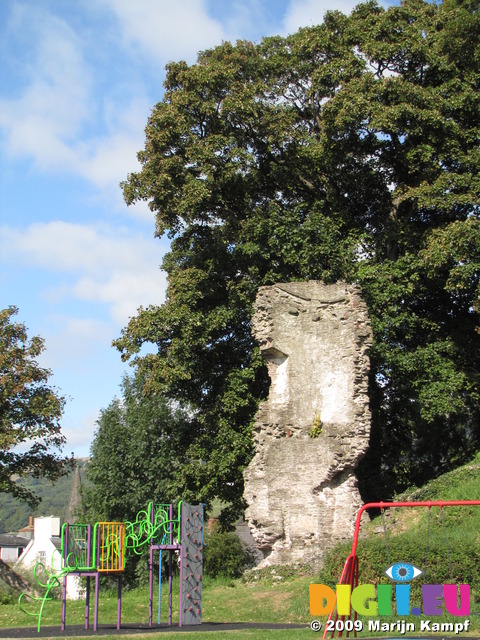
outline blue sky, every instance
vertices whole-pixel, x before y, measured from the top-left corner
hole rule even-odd
[[[146,205],[126,208],[118,183],[138,167],[135,153],[143,147],[145,125],[153,104],[161,100],[165,63],[182,58],[193,64],[197,52],[228,40],[246,39],[259,41],[263,36],[292,33],[302,26],[319,23],[328,8],[349,12],[356,3],[345,0],[101,0],[1,0],[0,13],[0,306],[19,306],[17,320],[25,323],[31,335],[42,335],[47,345],[40,363],[53,371],[51,381],[68,400],[62,424],[67,440],[66,452],[87,456],[99,413],[118,394],[123,373],[129,370],[111,344],[140,305],[159,304],[165,299],[166,276],[158,269],[169,243],[153,238],[153,216]]]

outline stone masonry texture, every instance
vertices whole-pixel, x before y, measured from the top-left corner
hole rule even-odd
[[[264,554],[260,566],[299,562],[319,566],[326,550],[338,541],[351,538],[356,513],[361,504],[354,470],[368,448],[371,419],[368,400],[369,349],[372,337],[366,306],[357,287],[346,283],[326,285],[317,280],[261,287],[257,296],[252,328],[268,368],[271,383],[268,399],[260,404],[254,423],[255,455],[245,472],[245,498],[248,504],[246,518],[258,548]],[[319,426],[317,437],[310,437],[314,425]]]

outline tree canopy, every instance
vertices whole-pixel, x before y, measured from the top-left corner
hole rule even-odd
[[[26,501],[34,508],[39,502],[38,496],[25,485],[17,482],[18,478],[29,476],[36,478],[45,477],[54,481],[69,470],[71,460],[60,456],[60,452],[65,442],[60,423],[65,401],[48,382],[51,372],[38,364],[37,359],[44,350],[44,340],[37,336],[29,339],[25,325],[14,321],[13,317],[18,313],[17,307],[11,306],[0,311],[0,492],[4,492]]]
[[[252,456],[251,421],[259,399],[267,393],[268,379],[250,330],[252,306],[258,286],[281,281],[320,279],[329,282],[343,279],[360,284],[369,307],[374,334],[371,361],[372,446],[360,472],[364,496],[385,498],[395,489],[437,473],[469,455],[479,445],[479,283],[480,125],[479,110],[480,15],[477,2],[450,0],[435,4],[419,0],[407,0],[385,11],[373,1],[359,4],[350,16],[329,11],[321,25],[302,29],[290,36],[266,38],[259,43],[227,43],[199,54],[196,64],[170,63],[167,68],[164,97],[154,108],[147,124],[145,148],[138,154],[142,168],[123,183],[125,202],[148,201],[156,220],[156,235],[168,234],[172,242],[163,264],[169,279],[166,303],[140,310],[115,343],[125,360],[130,360],[146,378],[146,392],[160,390],[172,399],[186,399],[196,411],[196,435],[188,449],[188,459],[194,462],[199,500],[218,496],[232,504],[232,515],[242,509],[242,470]],[[155,353],[142,355],[143,344],[155,345]]]
[[[140,376],[125,377],[122,384],[122,398],[113,400],[107,408],[102,410],[92,444],[90,460],[86,468],[86,482],[82,487],[82,508],[87,520],[94,522],[101,520],[123,520],[134,521],[137,513],[152,501],[159,503],[177,502],[181,499],[189,499],[180,471],[185,462],[185,455],[189,442],[191,415],[185,410],[168,402],[159,394],[152,393],[145,397],[142,392],[144,384]]]

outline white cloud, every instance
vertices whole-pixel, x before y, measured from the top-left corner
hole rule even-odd
[[[70,296],[74,298],[108,305],[112,319],[122,326],[133,316],[139,306],[163,302],[166,288],[166,276],[159,268],[162,257],[162,246],[159,241],[125,229],[110,228],[106,225],[92,226],[55,221],[47,223],[34,223],[23,229],[6,226],[0,227],[0,254],[4,262],[12,265],[36,267],[60,274],[63,278],[62,282],[55,281],[46,293],[51,300]]]
[[[145,125],[152,106],[140,81],[120,84],[102,85],[94,67],[86,62],[87,41],[69,25],[67,21],[29,3],[14,5],[6,34],[13,44],[20,38],[27,40],[24,44],[25,52],[16,64],[14,89],[9,91],[3,85],[0,100],[0,130],[3,134],[6,152],[13,158],[32,158],[36,168],[44,172],[54,172],[81,176],[118,204],[122,201],[118,183],[130,172],[138,170],[137,153],[143,146]]]
[[[117,183],[139,167],[135,155],[144,145],[144,128],[153,103],[144,67],[155,68],[158,87],[154,94],[159,97],[164,64],[169,60],[184,58],[193,63],[198,51],[261,29],[269,32],[273,14],[280,25],[280,16],[258,0],[232,1],[219,21],[208,14],[207,0],[136,0],[84,0],[86,25],[97,17],[95,24],[108,25],[108,35],[94,38],[94,30],[73,19],[67,10],[64,18],[49,12],[44,3],[20,2],[12,3],[5,33],[5,48],[15,49],[10,58],[20,51],[15,66],[15,89],[8,91],[3,85],[0,101],[0,128],[3,132],[6,148],[11,157],[32,159],[39,170],[80,176],[92,184],[118,208],[122,197]],[[356,0],[339,0],[333,8],[330,0],[291,0],[284,19],[284,31],[292,32],[303,26],[320,23],[327,9],[336,8],[349,13]],[[127,66],[124,77],[114,66],[117,59]],[[109,22],[103,22],[107,16],[98,9],[107,9]],[[143,209],[129,209],[137,217]],[[95,64],[97,57],[100,61],[98,68]]]
[[[163,64],[168,61],[181,59],[194,60],[198,51],[219,44],[228,37],[219,21],[208,16],[204,0],[183,0],[177,3],[170,0],[135,0],[103,0],[104,4],[117,16],[126,45],[138,47],[149,55],[153,56]]]
[[[42,353],[42,364],[54,372],[75,362],[76,373],[81,369],[87,367],[100,348],[110,344],[114,336],[111,325],[104,321],[91,318],[77,318],[54,314],[50,314],[46,324],[48,328],[44,333],[46,350]]]
[[[137,0],[101,0],[110,20],[105,39],[94,39],[91,32],[65,12],[62,17],[49,12],[44,6],[25,2],[12,5],[5,41],[21,47],[15,71],[15,90],[9,92],[3,86],[0,101],[0,126],[10,158],[31,158],[37,169],[46,172],[80,176],[93,185],[117,210],[121,205],[121,194],[118,183],[140,167],[135,155],[144,146],[144,129],[152,107],[151,87],[146,85],[145,65],[157,68],[158,89],[156,95],[160,98],[160,86],[166,61],[185,58],[193,62],[198,51],[236,38],[241,30],[249,31],[249,22],[267,22],[265,10],[257,0],[249,0],[247,8],[240,2],[232,2],[224,19],[225,25],[209,16],[205,0],[183,0],[175,3],[170,0]],[[85,1],[89,17],[97,16],[100,25],[106,14],[97,13],[102,4],[97,0],[90,5]],[[123,77],[113,68],[117,59],[129,62]],[[113,66],[106,79],[104,67],[94,65],[97,57]],[[143,219],[145,209],[141,207],[127,210],[135,217]]]
[[[104,282],[97,282],[91,278],[82,278],[75,284],[73,291],[76,297],[83,300],[107,303],[110,307],[112,316],[118,324],[122,324],[135,314],[140,305],[146,306],[151,303],[159,303],[164,301],[166,286],[166,277],[164,273],[154,271],[141,274],[135,273],[131,274],[120,271],[112,273]]]
[[[358,4],[358,0],[338,0],[334,3],[330,0],[292,0],[286,13],[284,21],[285,29],[287,33],[293,33],[301,27],[305,27],[317,25],[322,23],[326,12],[330,10],[337,10],[347,14]]]
[[[100,410],[93,410],[79,419],[69,415],[68,407],[65,412],[60,421],[62,435],[66,437],[66,441],[62,448],[62,454],[68,456],[73,451],[76,458],[83,457],[88,457],[90,454],[90,449],[97,427],[97,422],[100,416]],[[28,440],[16,446],[12,451],[19,454],[24,453],[30,450],[35,441],[33,440]],[[54,452],[58,453],[58,449]]]
[[[122,179],[126,179],[128,173],[139,170],[139,166],[136,159],[136,154],[140,148],[140,141],[136,136],[119,132],[95,141],[93,152],[89,155],[85,154],[79,158],[77,164],[79,172],[91,182],[101,189],[107,189],[114,186],[116,192],[120,192],[118,185]]]
[[[62,432],[66,439],[66,444],[63,451],[68,454],[71,450],[75,452],[76,457],[85,457],[89,455],[90,446],[94,436],[97,427],[96,423],[100,416],[100,412],[96,410],[89,413],[81,418],[80,424],[73,424],[68,416],[62,420]]]
[[[68,142],[78,134],[83,124],[89,117],[90,76],[83,62],[79,38],[69,25],[61,19],[31,5],[27,6],[14,5],[9,36],[13,40],[17,37],[28,35],[31,59],[24,64],[18,63],[22,89],[17,89],[16,94],[0,100],[0,125],[6,133],[7,147],[12,155],[32,155],[41,170],[68,166],[74,163],[74,156]]]

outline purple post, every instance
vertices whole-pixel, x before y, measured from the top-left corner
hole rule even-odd
[[[63,632],[65,630],[66,620],[66,593],[67,575],[65,575],[63,579],[63,583],[62,602],[62,621],[61,628]]]
[[[88,630],[89,626],[89,619],[90,597],[90,576],[87,576],[86,581],[86,595],[85,616],[85,630]]]
[[[117,613],[117,630],[120,630],[121,618],[121,603],[122,581],[122,573],[119,574],[118,583],[118,592]]]
[[[63,532],[64,537],[63,541],[63,556],[62,560],[63,564],[63,568],[66,568],[67,564],[68,545],[69,533],[69,524],[67,523]],[[63,583],[62,600],[62,625],[61,629],[65,631],[66,611],[66,582],[67,578],[65,574]]]
[[[173,586],[172,579],[173,581],[172,570],[172,555],[173,551],[171,549],[168,553],[168,624],[171,625],[172,623],[172,590]],[[172,546],[173,544],[173,504],[171,504],[168,516],[170,520],[170,532],[169,541]]]
[[[150,551],[149,562],[150,560],[149,569],[149,626],[152,626],[153,622],[153,550],[150,546]],[[152,530],[153,530],[155,522],[155,504],[156,503],[152,502],[152,507],[150,513],[150,522]]]
[[[172,625],[172,609],[173,611],[172,600],[173,596],[172,591],[172,582],[173,578],[172,563],[172,558],[173,552],[171,549],[169,552],[169,608],[169,625]]]
[[[85,629],[88,630],[89,626],[90,600],[90,576],[87,576],[86,591],[86,597],[85,620]],[[87,528],[87,566],[89,570],[91,567],[91,542],[92,526],[90,523]]]
[[[180,560],[179,565],[180,582],[179,603],[179,627],[182,627],[183,615],[183,552],[183,540],[179,539],[180,548],[180,552],[179,556]],[[182,532],[183,524],[183,503],[181,505],[180,522],[180,526],[179,535],[181,539],[183,531]]]
[[[149,626],[152,627],[153,609],[153,549],[154,548],[150,547],[149,564]]]
[[[95,576],[95,597],[94,618],[94,631],[97,631],[98,625],[98,611],[99,589],[99,573],[97,569]]]

